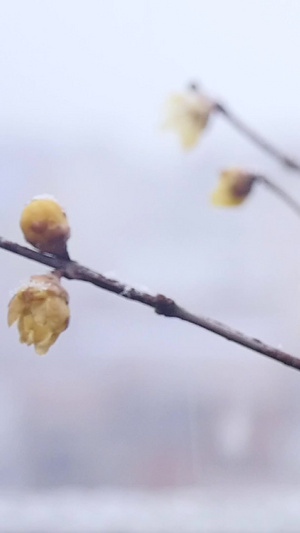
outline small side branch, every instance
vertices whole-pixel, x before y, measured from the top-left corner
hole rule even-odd
[[[263,176],[254,176],[256,180],[264,185],[271,191],[290,208],[293,210],[296,215],[300,216],[300,204],[292,197],[287,193],[279,186],[265,177]]]
[[[249,139],[258,146],[264,151],[276,159],[285,167],[296,171],[300,173],[300,163],[289,157],[281,151],[275,147],[268,141],[264,139],[261,135],[254,131],[238,117],[229,109],[221,103],[216,103],[214,107],[216,111],[221,113],[240,133]]]
[[[178,318],[179,319],[210,331],[228,340],[252,350],[300,371],[300,359],[235,330],[222,323],[206,317],[193,314],[179,306],[172,299],[162,295],[155,296],[128,286],[116,280],[108,278],[80,264],[36,251],[7,240],[0,237],[0,248],[43,264],[60,271],[63,276],[68,279],[85,281],[103,289],[114,293],[124,298],[144,304],[154,309],[156,313],[168,317]]]

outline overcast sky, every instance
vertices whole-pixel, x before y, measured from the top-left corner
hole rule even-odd
[[[127,144],[133,141],[142,144],[157,119],[158,107],[166,93],[181,86],[192,77],[199,79],[214,93],[225,98],[244,114],[262,123],[268,118],[271,130],[279,119],[285,120],[295,127],[300,110],[298,53],[300,41],[299,27],[300,3],[294,0],[271,0],[243,2],[233,0],[193,1],[96,1],[13,1],[2,2],[0,26],[0,65],[1,71],[0,102],[1,134],[13,133],[17,135],[47,137],[53,140],[89,139],[94,135],[102,136],[106,132]]]

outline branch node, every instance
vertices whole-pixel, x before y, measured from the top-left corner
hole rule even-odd
[[[176,306],[177,308],[175,301],[161,294],[158,294],[155,299],[155,312],[160,315],[163,315],[167,317],[175,317],[176,315]]]

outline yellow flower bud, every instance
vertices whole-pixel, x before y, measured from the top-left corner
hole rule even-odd
[[[217,186],[211,195],[211,201],[214,205],[223,207],[236,206],[241,204],[246,199],[250,192],[255,179],[255,177],[243,170],[236,168],[230,168],[221,172]]]
[[[214,106],[213,102],[200,92],[198,92],[195,88],[191,88],[184,93],[179,93],[171,95],[167,101],[166,112],[166,119],[163,125],[166,128],[173,130],[177,133],[184,148],[192,148],[197,142],[201,133],[202,133],[206,126]]]
[[[57,202],[50,197],[36,197],[30,203],[26,205],[21,214],[20,225],[26,241],[43,252],[47,252],[64,258],[69,259],[66,247],[66,243],[70,236],[70,229],[65,212]]]
[[[10,326],[17,320],[20,337],[20,342],[29,345],[34,344],[36,353],[40,355],[45,354],[58,337],[68,326],[70,314],[68,304],[68,294],[61,284],[57,276],[53,274],[37,275],[32,276],[27,284],[19,289],[9,303],[8,310],[8,325]]]

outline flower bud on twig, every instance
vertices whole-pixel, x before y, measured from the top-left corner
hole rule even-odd
[[[254,175],[238,168],[230,168],[224,170],[221,172],[217,186],[211,195],[211,201],[214,205],[224,207],[241,205],[248,196],[256,179]]]
[[[21,214],[20,225],[27,243],[28,242],[41,251],[50,253],[69,260],[66,244],[70,236],[70,229],[66,215],[60,205],[52,197],[36,197],[30,203],[26,205]]]

